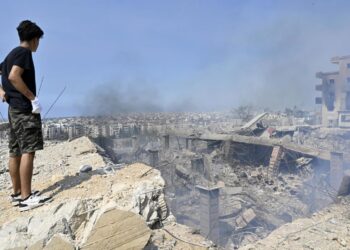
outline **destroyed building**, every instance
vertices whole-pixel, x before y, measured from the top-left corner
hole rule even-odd
[[[122,138],[106,137],[94,140],[109,153],[114,156],[114,160],[121,163],[143,162],[159,170],[166,182],[165,197],[170,209],[179,223],[187,225],[225,249],[233,249],[259,241],[284,224],[309,216],[333,203],[337,198],[337,193],[349,160],[346,137],[339,138],[333,130],[325,131],[318,126],[312,126],[298,123],[292,126],[285,126],[285,121],[279,121],[279,116],[263,113],[241,127],[230,128],[216,133],[211,129],[195,129],[195,123],[176,126],[176,119],[171,126],[154,126],[152,132],[141,131]],[[215,124],[220,127],[220,121]],[[312,138],[315,133],[319,135]]]
[[[61,209],[72,209],[81,213],[84,207],[89,211],[81,223],[77,214],[66,218],[68,222],[50,223],[52,228],[62,233],[76,246],[85,246],[87,238],[80,235],[91,233],[89,226],[97,221],[89,222],[90,218],[101,215],[109,201],[116,201],[118,209],[131,209],[144,218],[153,235],[144,249],[190,249],[199,245],[206,249],[257,249],[287,249],[297,243],[315,247],[309,236],[300,235],[289,238],[295,228],[307,228],[311,220],[314,226],[324,217],[334,219],[342,231],[349,219],[339,220],[346,209],[347,199],[337,196],[349,194],[350,174],[346,174],[350,165],[349,149],[350,137],[349,129],[327,128],[306,124],[302,118],[292,119],[284,115],[264,113],[260,114],[241,127],[228,114],[123,114],[115,118],[74,118],[49,121],[49,125],[62,124],[65,129],[75,124],[82,124],[88,136],[61,142],[49,141],[44,153],[38,152],[38,159],[35,168],[34,182],[42,189],[47,185],[58,194],[49,213],[56,209],[61,216]],[[0,235],[9,240],[15,229],[14,224],[20,222],[21,228],[28,226],[28,221],[7,221],[7,214],[12,214],[12,208],[5,203],[6,191],[10,180],[4,163],[0,173],[0,183],[4,191],[0,194],[3,223]],[[319,239],[335,249],[345,249],[350,243],[350,239],[326,222],[322,227],[329,227],[340,236],[336,241],[326,232],[328,239]],[[54,238],[51,233],[32,237],[30,241],[26,241],[26,231],[36,234],[31,227],[18,234],[20,244],[31,244],[45,235],[45,246]],[[84,164],[93,166],[91,173],[79,173],[79,167]],[[72,203],[69,199],[72,193],[82,195],[80,203]],[[5,163],[8,156],[5,144],[3,144],[1,158]],[[281,242],[275,239],[276,234],[287,238]],[[117,129],[119,133],[111,133],[107,127]],[[328,206],[333,206],[335,213],[327,212]],[[193,238],[184,248],[185,238]],[[8,246],[20,246],[13,241],[9,241]],[[96,135],[90,132],[95,128],[101,131]],[[121,216],[120,212],[110,212],[115,217]],[[205,239],[213,244],[202,244]],[[70,228],[72,233],[66,232],[65,228]],[[47,212],[41,207],[40,212]],[[99,212],[94,216],[94,209]],[[284,228],[289,230],[287,235]],[[316,225],[313,230],[318,230]]]
[[[322,83],[316,86],[316,90],[321,92],[321,97],[316,97],[316,104],[320,104],[321,106],[322,125],[328,127],[350,127],[350,56],[344,56],[340,57],[335,57],[331,59],[332,63],[339,65],[339,70],[332,72],[317,72],[316,77],[321,79]]]

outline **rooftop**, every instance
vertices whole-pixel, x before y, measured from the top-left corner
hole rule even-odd
[[[348,60],[350,59],[350,55],[345,55],[347,56],[340,56],[340,57],[338,56],[331,58],[331,62],[337,64],[341,61],[344,60]]]

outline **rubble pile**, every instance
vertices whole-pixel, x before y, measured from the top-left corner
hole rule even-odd
[[[171,130],[170,134],[158,133],[143,135],[135,135],[129,145],[120,145],[110,148],[120,161],[135,162],[142,162],[152,165],[160,171],[166,182],[165,197],[172,212],[178,221],[193,228],[206,237],[201,228],[201,201],[197,186],[216,187],[220,188],[218,225],[220,233],[220,237],[215,243],[227,249],[237,248],[264,238],[274,230],[297,219],[307,217],[337,200],[336,193],[329,183],[329,164],[325,155],[318,159],[318,152],[297,145],[311,145],[306,136],[316,132],[319,128],[305,124],[299,119],[288,122],[288,117],[281,118],[268,115],[261,115],[242,129],[231,130],[219,135],[208,133],[209,129],[199,130]],[[329,136],[320,142],[318,148],[322,147],[322,143],[329,146],[333,141]],[[339,140],[334,136],[334,141]]]
[[[350,145],[350,133],[349,129],[333,128],[316,127],[318,128],[310,129],[300,130],[298,135],[300,143],[307,145],[311,147],[323,149],[333,151],[345,152],[349,153]]]
[[[199,230],[200,218],[199,212],[201,207],[198,193],[194,187],[198,185],[220,185],[220,240],[219,245],[224,246],[228,249],[247,244],[266,237],[273,230],[296,219],[308,216],[316,209],[313,205],[315,188],[320,188],[309,185],[313,177],[310,172],[307,179],[305,172],[279,174],[276,179],[271,180],[266,166],[243,165],[236,164],[232,165],[211,156],[219,154],[220,150],[216,153],[204,157],[202,168],[194,168],[193,162],[198,161],[199,156],[193,153],[187,152],[181,157],[176,157],[174,162],[161,171],[167,182],[167,192],[170,208],[179,221]],[[175,168],[174,172],[170,173],[171,166]]]
[[[50,206],[38,208],[43,214],[55,214],[54,221],[45,224],[43,234],[34,231],[30,223],[38,221],[34,212],[31,221],[15,221],[21,217],[5,201],[5,192],[0,193],[0,223],[3,223],[0,236],[7,240],[17,234],[16,243],[39,244],[45,248],[52,242],[92,249],[99,240],[94,238],[101,234],[95,228],[97,224],[109,228],[115,237],[127,237],[113,225],[118,223],[109,223],[103,217],[105,213],[117,219],[123,217],[141,229],[127,241],[142,245],[146,249],[215,249],[210,240],[220,249],[294,249],[317,246],[309,239],[294,229],[299,227],[308,232],[318,230],[317,224],[324,229],[324,236],[332,242],[324,242],[336,250],[336,243],[345,249],[349,244],[344,231],[347,220],[341,220],[341,215],[347,216],[344,210],[346,199],[341,200],[345,204],[333,204],[339,202],[337,182],[341,183],[344,194],[349,193],[350,174],[343,179],[342,172],[347,173],[349,157],[348,153],[350,133],[345,129],[320,127],[307,124],[304,118],[280,114],[275,115],[266,113],[260,114],[240,128],[231,117],[222,117],[218,114],[212,117],[203,113],[192,117],[183,114],[133,115],[127,116],[124,125],[113,123],[121,121],[112,118],[106,124],[96,121],[102,126],[101,133],[91,135],[94,144],[86,137],[60,143],[51,142],[51,145],[37,155],[34,180],[35,188],[54,195],[54,200]],[[8,190],[10,185],[6,168],[0,166],[0,186]],[[332,222],[339,227],[339,237],[332,236]],[[6,159],[7,153],[0,148],[0,157]],[[88,119],[90,128],[96,125],[94,121]],[[331,203],[335,213],[326,209]],[[323,224],[323,216],[327,216],[327,222]],[[11,225],[7,218],[15,218]],[[70,197],[79,197],[73,201]],[[127,211],[132,214],[122,214]]]
[[[284,225],[274,231],[267,237],[252,244],[249,244],[239,249],[246,250],[260,250],[269,249],[273,250],[302,249],[349,249],[350,240],[349,237],[349,230],[350,216],[349,209],[350,202],[349,197],[344,197],[340,203],[332,205],[325,209],[312,215],[311,217],[307,218],[298,219],[290,223]]]
[[[8,201],[8,196],[11,192],[9,184],[9,173],[3,173],[6,189],[1,189],[0,196],[0,249],[9,249],[13,248],[24,249],[74,249],[78,247],[82,249],[122,249],[151,247],[174,245],[173,249],[177,249],[178,241],[184,249],[190,249],[192,243],[207,249],[213,244],[198,235],[192,235],[189,228],[178,224],[172,215],[164,199],[164,193],[165,183],[158,170],[143,164],[122,165],[113,165],[98,153],[99,149],[85,137],[69,142],[59,143],[48,147],[37,155],[35,168],[39,169],[34,182],[34,189],[39,190],[45,195],[53,195],[53,201],[41,207],[22,213]],[[91,165],[91,171],[80,171],[82,166]],[[167,235],[161,239],[158,235]]]

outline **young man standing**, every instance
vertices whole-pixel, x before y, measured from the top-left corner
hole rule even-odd
[[[19,207],[20,211],[28,210],[39,206],[45,203],[48,199],[47,197],[39,196],[38,193],[33,193],[31,187],[35,151],[43,149],[43,141],[41,119],[41,106],[36,95],[36,90],[35,71],[32,56],[32,52],[36,52],[38,48],[40,39],[42,38],[44,33],[39,26],[28,20],[21,22],[17,28],[20,41],[20,45],[11,51],[0,65],[3,86],[0,89],[0,98],[9,104],[8,116],[10,127],[9,150],[10,150],[9,169],[14,192],[11,196],[12,202],[19,202]]]

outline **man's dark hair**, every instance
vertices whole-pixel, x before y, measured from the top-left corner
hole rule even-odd
[[[28,20],[25,20],[21,22],[17,28],[18,34],[21,42],[25,41],[29,41],[35,38],[39,38],[39,39],[43,37],[44,33],[40,27],[36,25],[37,24]]]

